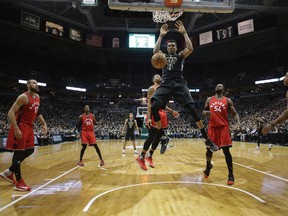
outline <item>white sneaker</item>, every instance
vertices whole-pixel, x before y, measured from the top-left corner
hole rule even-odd
[[[272,150],[273,144],[268,144],[268,149],[270,152],[271,148]]]
[[[260,150],[260,148],[261,147],[257,146],[253,149],[256,150]]]
[[[122,154],[125,154],[126,153],[124,148],[122,151]]]
[[[134,154],[138,154],[137,150],[134,150]]]

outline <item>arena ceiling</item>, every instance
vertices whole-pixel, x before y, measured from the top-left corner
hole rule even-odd
[[[157,32],[159,28],[158,24],[152,21],[152,12],[142,12],[128,11],[112,10],[108,7],[107,0],[99,0],[98,6],[92,7],[84,7],[79,3],[83,0],[25,0],[21,1],[15,0],[5,0],[1,2],[11,2],[17,7],[21,7],[38,12],[42,14],[48,15],[58,19],[80,27],[84,29],[88,29],[94,31],[115,31],[140,32]],[[288,14],[288,0],[235,0],[236,8],[233,13],[227,14],[198,13],[186,12],[181,19],[182,19],[189,33],[200,32],[206,29],[228,22],[239,19],[256,15],[260,13],[279,14]]]

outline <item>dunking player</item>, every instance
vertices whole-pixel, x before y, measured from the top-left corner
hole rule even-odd
[[[160,85],[161,81],[161,76],[157,74],[153,76],[153,85],[148,88],[147,97],[148,101],[147,108],[147,118],[146,124],[149,130],[148,131],[148,136],[145,142],[144,143],[142,151],[138,158],[136,159],[140,166],[143,170],[147,170],[147,169],[145,162],[145,158],[148,163],[150,167],[154,168],[153,159],[152,161],[152,156],[154,152],[157,148],[160,141],[161,135],[156,127],[153,117],[151,117],[151,98],[152,96]],[[159,112],[160,117],[163,129],[169,128],[168,127],[167,115],[166,113],[163,109],[160,109]],[[180,117],[178,112],[173,110],[166,106],[164,106],[164,109],[168,112],[172,113],[172,115],[176,118]],[[160,153],[164,153],[167,147],[165,142],[161,148]],[[151,146],[149,153],[145,156],[150,146]]]
[[[27,82],[28,91],[20,95],[16,100],[10,109],[8,113],[8,117],[11,123],[11,127],[8,134],[7,144],[6,148],[14,152],[13,155],[12,164],[10,168],[1,173],[1,177],[14,184],[14,189],[20,191],[30,191],[31,187],[27,185],[22,178],[21,173],[21,163],[34,152],[34,132],[33,127],[35,119],[38,118],[43,128],[43,134],[46,135],[47,133],[47,125],[39,109],[40,103],[40,99],[38,94],[39,90],[36,80],[30,78]],[[14,173],[16,178],[16,182],[14,179]]]
[[[285,112],[284,110],[283,112],[279,117],[274,120],[269,124],[265,125],[262,130],[263,135],[264,134],[267,134],[272,128],[278,124],[282,123],[288,119],[288,103],[287,105]],[[287,72],[284,78],[283,83],[286,88],[288,88],[288,72]],[[288,101],[288,90],[286,93],[286,97],[287,103]]]
[[[181,21],[176,21],[175,25],[177,29],[175,29],[185,37],[186,48],[177,54],[177,46],[176,41],[172,40],[168,40],[167,48],[168,54],[165,54],[167,59],[167,65],[163,68],[162,73],[162,80],[160,86],[152,97],[151,113],[154,118],[155,122],[160,133],[164,133],[160,119],[159,111],[166,103],[171,97],[174,97],[175,101],[185,107],[193,118],[201,132],[203,137],[206,139],[205,143],[207,147],[209,147],[211,151],[217,151],[218,147],[210,141],[207,136],[204,125],[202,121],[197,113],[195,108],[193,104],[193,100],[190,94],[187,84],[182,75],[183,68],[184,64],[184,60],[192,53],[193,47],[185,28]],[[162,39],[168,32],[168,25],[164,24],[160,29],[160,34],[153,51],[154,54],[160,52],[160,47]]]
[[[96,139],[94,130],[94,126],[95,124],[99,124],[99,122],[97,122],[94,114],[90,113],[90,108],[87,104],[84,107],[84,112],[83,114],[79,116],[78,123],[77,127],[80,132],[81,130],[81,138],[82,148],[80,152],[80,160],[78,163],[79,166],[84,166],[82,159],[88,144],[94,147],[100,159],[100,166],[104,166],[104,161],[102,157],[101,152],[96,142]]]
[[[222,149],[225,156],[226,163],[229,172],[227,184],[232,186],[234,183],[234,177],[233,170],[232,157],[230,151],[230,147],[232,147],[232,142],[230,134],[229,127],[228,113],[230,112],[236,122],[238,127],[240,127],[240,121],[239,116],[236,111],[232,100],[224,96],[224,87],[222,84],[218,84],[215,89],[216,94],[214,96],[207,98],[205,104],[205,108],[202,114],[205,115],[210,115],[209,123],[208,128],[208,136],[211,140],[214,143],[220,148]],[[207,147],[206,156],[206,168],[204,172],[204,177],[208,178],[210,174],[210,170],[214,167],[211,161],[213,154]]]
[[[125,129],[126,131],[125,140],[123,146],[122,154],[125,154],[125,152],[127,141],[129,141],[130,138],[133,144],[134,150],[134,154],[138,154],[137,149],[136,151],[135,134],[134,135],[135,127],[139,135],[139,129],[137,123],[137,122],[134,118],[133,113],[130,113],[129,116],[129,118],[125,120],[123,129],[122,130],[122,134],[124,134]]]

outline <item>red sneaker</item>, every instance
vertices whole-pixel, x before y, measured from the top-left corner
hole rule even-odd
[[[213,162],[211,162],[210,166],[203,171],[204,175],[204,178],[208,178],[210,174],[210,172],[213,167]]]
[[[233,175],[229,175],[228,178],[227,185],[233,185],[234,183],[234,175],[232,174]]]
[[[21,191],[30,191],[31,189],[31,187],[27,185],[26,184],[23,180],[24,179],[20,179],[20,180],[16,182],[14,186],[14,190]]]
[[[1,177],[6,180],[15,185],[16,182],[14,178],[14,174],[9,170],[7,170],[1,173],[0,174]]]
[[[100,166],[104,166],[104,160],[100,160]],[[83,165],[84,165],[84,164],[83,163]]]
[[[78,164],[78,166],[84,166],[84,163],[81,161],[79,161]]]
[[[152,168],[154,168],[154,163],[153,165],[152,157],[145,157],[146,161],[147,161],[149,166]]]
[[[136,160],[137,160],[137,161],[140,166],[140,168],[146,171],[147,171],[147,169],[144,158],[142,159],[141,160],[139,155]]]

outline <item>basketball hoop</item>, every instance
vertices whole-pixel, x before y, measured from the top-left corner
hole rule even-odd
[[[183,2],[183,0],[164,0],[164,4],[167,8],[168,7],[172,8],[172,12],[164,11],[165,10],[159,11],[153,11],[153,21],[157,23],[164,23],[168,21],[176,21],[183,13],[183,11],[178,12],[174,12],[174,8],[180,8]]]
[[[157,23],[166,23],[168,21],[174,21],[178,19],[183,13],[183,11],[177,12],[160,11],[153,11],[153,21]]]

